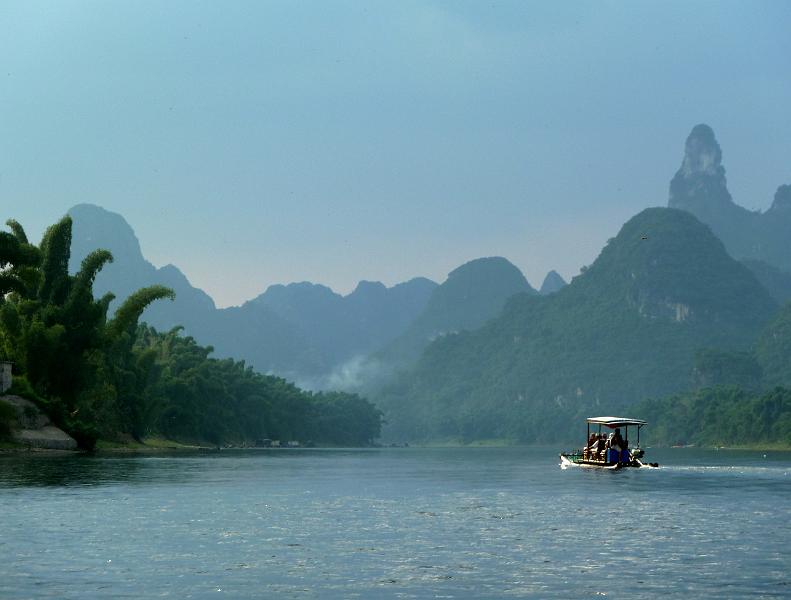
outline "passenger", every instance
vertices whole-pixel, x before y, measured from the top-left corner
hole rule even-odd
[[[614,432],[610,434],[608,441],[609,447],[619,452],[625,447],[624,441],[620,433],[620,429],[616,428]]]
[[[626,450],[628,458],[628,462],[633,462],[634,458],[630,450],[629,449],[629,444],[628,440],[624,440],[623,448]]]
[[[606,444],[605,437],[603,434],[598,435],[591,449],[591,455],[593,459],[598,460],[602,460]]]
[[[595,433],[591,433],[589,438],[583,451],[583,458],[588,460],[593,451],[593,447],[597,440],[597,436]]]

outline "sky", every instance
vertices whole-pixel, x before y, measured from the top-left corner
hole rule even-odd
[[[75,203],[89,202],[122,214],[136,231],[146,258],[159,267],[172,262],[221,306],[240,304],[275,283],[310,280],[348,294],[362,278],[391,285],[421,275],[442,282],[449,271],[473,258],[499,255],[515,263],[536,288],[550,268],[569,278],[594,260],[605,241],[642,208],[666,204],[669,181],[681,162],[685,137],[696,123],[706,122],[716,131],[734,200],[751,209],[766,210],[778,185],[791,182],[791,12],[790,2],[629,2],[349,1],[61,1],[0,0],[0,218],[17,218],[36,240]]]

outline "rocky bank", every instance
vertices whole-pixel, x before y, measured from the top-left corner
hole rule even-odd
[[[66,450],[77,450],[77,442],[61,429],[53,425],[48,417],[31,401],[16,395],[5,395],[0,397],[0,402],[12,407],[15,412],[15,416],[12,423],[12,439],[16,442],[32,449]]]

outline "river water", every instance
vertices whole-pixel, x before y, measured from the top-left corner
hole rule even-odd
[[[660,462],[663,469],[610,472],[559,468],[555,448],[486,448],[228,451],[192,455],[101,457],[0,456],[0,598],[658,598],[791,598],[791,453],[679,450],[648,451],[646,459]]]

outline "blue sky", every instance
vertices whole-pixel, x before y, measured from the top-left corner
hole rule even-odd
[[[0,216],[17,218],[34,238],[76,203],[91,202],[123,214],[136,231],[147,258],[157,265],[174,263],[221,305],[237,304],[261,292],[269,284],[311,279],[347,293],[360,278],[395,283],[421,274],[441,281],[449,270],[478,256],[503,255],[520,267],[535,287],[552,267],[568,278],[591,261],[624,221],[644,207],[666,204],[668,181],[680,164],[685,136],[697,122],[710,123],[722,144],[730,188],[736,201],[752,209],[766,209],[778,184],[791,182],[791,3],[785,2],[362,2],[0,1]]]

